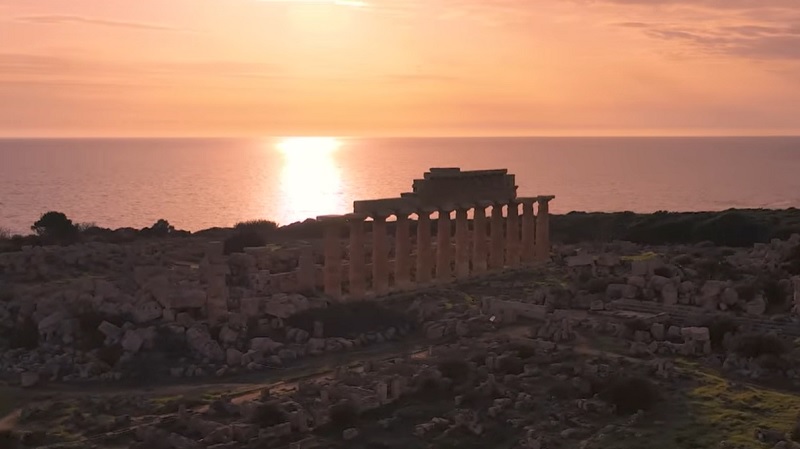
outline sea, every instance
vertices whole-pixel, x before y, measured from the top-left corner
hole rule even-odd
[[[421,138],[279,137],[249,139],[0,139],[0,227],[17,233],[27,232],[44,211],[62,211],[76,223],[90,223],[105,227],[147,227],[163,217],[177,228],[193,231],[255,219],[269,219],[284,225],[316,216],[351,212],[353,200],[387,198],[411,191],[412,182],[432,167],[460,167],[464,169],[507,169],[515,175],[520,196],[556,195],[550,209],[555,213],[574,211],[701,211],[734,208],[779,208],[800,207],[800,137],[651,137]]]

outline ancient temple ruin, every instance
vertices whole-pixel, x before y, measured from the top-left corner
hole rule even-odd
[[[393,198],[355,201],[353,214],[316,217],[325,224],[323,284],[325,294],[335,298],[358,299],[463,279],[548,259],[550,253],[548,204],[555,196],[549,195],[518,197],[514,176],[504,169],[464,171],[458,168],[433,168],[421,178],[413,181],[412,191]],[[365,223],[371,219],[371,265],[366,264],[365,252],[366,238]],[[386,222],[394,216],[394,259],[390,261],[390,245]],[[339,241],[343,226],[349,227],[349,241],[345,250]],[[437,218],[436,242],[432,237],[430,216],[435,213]],[[411,236],[411,215],[417,217],[416,236]],[[451,235],[453,214],[455,217],[455,234]],[[372,283],[368,290],[367,277],[371,274]]]
[[[458,168],[433,168],[421,179],[413,180],[412,191],[393,198],[354,201],[353,213],[316,217],[324,229],[321,245],[306,242],[289,250],[277,250],[274,246],[247,248],[241,253],[224,256],[221,242],[211,242],[202,266],[203,282],[207,290],[206,316],[213,321],[222,319],[228,312],[229,287],[237,286],[242,297],[236,301],[247,317],[287,315],[284,302],[276,300],[277,295],[320,291],[337,300],[356,300],[478,277],[548,260],[550,256],[549,220],[548,204],[555,196],[549,195],[518,197],[515,177],[504,169],[463,171]],[[295,268],[287,271],[274,266],[281,259]]]

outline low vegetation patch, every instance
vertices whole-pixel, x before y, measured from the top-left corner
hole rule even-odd
[[[789,351],[789,344],[778,336],[769,334],[759,334],[753,333],[738,337],[736,343],[735,352],[741,356],[749,358],[757,358],[763,356],[781,356]]]
[[[725,334],[730,333],[735,333],[739,327],[733,320],[723,317],[718,317],[706,321],[700,326],[709,328],[710,338],[713,350],[723,350],[723,343]]]
[[[351,402],[345,401],[346,402],[341,402],[332,406],[329,411],[330,423],[333,427],[341,429],[349,428],[357,426],[359,418],[359,410],[357,406]]]
[[[224,254],[240,253],[244,252],[244,249],[250,247],[259,247],[267,245],[267,239],[255,230],[246,229],[244,230],[236,231],[231,235],[225,239],[223,244],[224,248]]]
[[[325,308],[310,309],[290,317],[286,321],[288,325],[305,330],[312,334],[314,329],[314,322],[318,321],[322,323],[325,337],[337,337],[354,338],[361,334],[385,330],[391,327],[399,328],[412,326],[413,322],[406,314],[386,307],[374,301],[355,301],[344,303],[335,303]]]
[[[646,411],[652,409],[661,399],[658,388],[652,381],[643,377],[623,377],[611,381],[599,395],[601,399],[615,406],[617,414],[622,415],[627,415],[632,414],[640,410]]]

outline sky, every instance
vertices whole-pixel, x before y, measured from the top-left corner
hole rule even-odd
[[[305,135],[368,136],[570,135],[733,135],[800,134],[800,0],[53,0],[0,0],[0,136],[70,137],[87,136],[272,136]]]

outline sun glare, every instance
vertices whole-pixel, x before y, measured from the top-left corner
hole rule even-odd
[[[366,1],[358,0],[260,0],[266,2],[286,3],[325,4],[330,4],[338,6],[342,6],[353,7],[359,8],[368,6],[368,3]]]
[[[341,147],[341,141],[335,138],[327,137],[292,137],[285,138],[278,142],[276,146],[283,153],[288,156],[314,156],[327,155],[333,153]]]

